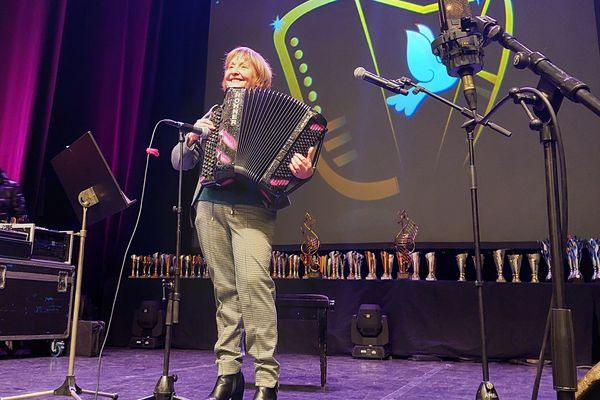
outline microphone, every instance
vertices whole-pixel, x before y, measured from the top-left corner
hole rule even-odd
[[[483,68],[483,49],[484,41],[483,36],[477,28],[477,24],[472,17],[468,0],[438,0],[440,25],[441,34],[432,42],[432,50],[435,55],[440,57],[450,76],[460,77],[463,87],[463,92],[469,109],[475,113],[477,107],[477,94],[473,76]]]
[[[357,67],[354,71],[355,78],[363,80],[383,88],[392,92],[404,95],[408,95],[408,90],[404,88],[404,84],[394,81],[389,80],[366,70],[362,67]]]
[[[206,138],[210,134],[210,130],[205,127],[197,127],[187,123],[176,121],[169,119],[165,119],[161,121],[168,125],[176,127],[180,130],[185,133],[192,132],[202,137],[202,138]]]

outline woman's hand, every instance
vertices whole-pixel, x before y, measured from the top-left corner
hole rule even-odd
[[[200,128],[204,128],[208,129],[212,131],[216,128],[215,127],[213,123],[210,119],[206,118],[201,118],[203,119],[198,119],[194,125],[194,127]],[[188,147],[192,147],[194,143],[198,141],[201,137],[201,136],[192,132],[187,135],[187,139],[186,143]]]
[[[312,162],[316,149],[314,146],[309,148],[307,155],[306,157],[299,153],[295,153],[290,162],[289,167],[293,175],[297,178],[302,179],[306,179],[310,178],[313,174],[314,170],[312,166]]]

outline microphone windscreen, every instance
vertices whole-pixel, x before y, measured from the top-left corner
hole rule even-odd
[[[362,67],[357,67],[354,71],[354,77],[360,79],[361,79],[364,77],[366,70]]]
[[[471,12],[470,7],[467,0],[446,0],[445,3],[446,15],[447,19],[460,19],[464,17],[471,17]]]

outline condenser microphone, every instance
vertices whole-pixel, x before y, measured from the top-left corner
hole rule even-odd
[[[460,78],[463,86],[463,91],[468,107],[472,112],[477,110],[477,94],[473,76],[483,68],[483,37],[472,17],[468,0],[438,0],[440,27],[440,34],[432,43],[433,54],[440,57],[447,70],[449,75]]]
[[[357,67],[354,71],[355,78],[363,80],[390,91],[396,93],[406,95],[409,91],[403,87],[405,86],[401,83],[387,79],[366,70],[362,67]]]
[[[176,121],[169,119],[165,119],[161,121],[168,125],[176,127],[185,133],[192,132],[199,135],[203,138],[207,137],[210,133],[209,129],[205,127],[197,127],[193,125],[187,123]]]

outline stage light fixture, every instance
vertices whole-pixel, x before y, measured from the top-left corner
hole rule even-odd
[[[352,352],[353,358],[383,359],[389,357],[389,332],[387,316],[382,314],[381,307],[376,304],[362,304],[359,308],[358,313],[352,316],[351,333],[351,339],[354,346]]]
[[[132,330],[132,336],[130,342],[130,347],[145,348],[158,348],[164,346],[164,313],[160,302],[151,300],[142,301],[134,316]]]

